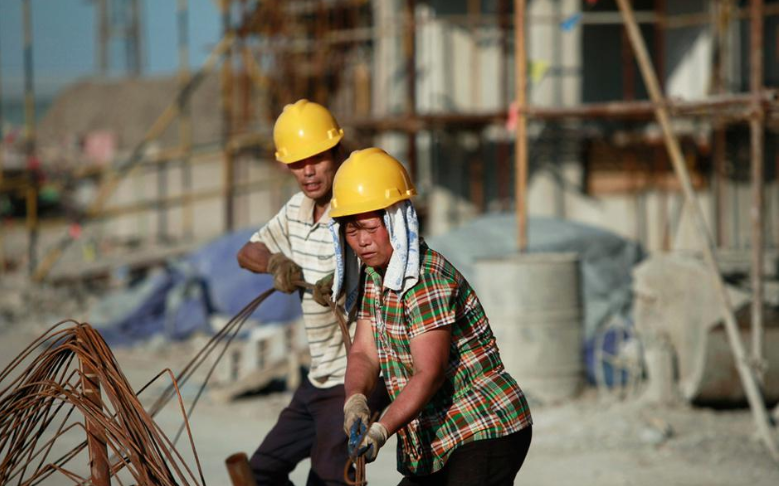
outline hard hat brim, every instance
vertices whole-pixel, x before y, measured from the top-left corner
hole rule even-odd
[[[340,129],[337,135],[332,138],[324,140],[315,144],[310,144],[294,152],[282,155],[277,151],[275,154],[276,160],[285,164],[291,164],[303,160],[331,149],[337,145],[343,139],[343,129]]]

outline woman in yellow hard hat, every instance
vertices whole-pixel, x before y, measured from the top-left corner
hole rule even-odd
[[[304,458],[311,457],[310,484],[344,484],[343,468],[347,460],[347,444],[342,432],[343,383],[346,365],[346,351],[335,316],[316,301],[312,292],[299,289],[296,282],[303,281],[313,284],[334,271],[335,261],[328,228],[333,178],[345,155],[341,145],[344,133],[329,110],[321,105],[304,99],[285,107],[274,126],[275,155],[277,160],[287,166],[296,179],[301,191],[293,196],[275,217],[252,236],[250,241],[239,251],[238,262],[243,268],[258,273],[273,274],[275,288],[286,293],[301,291],[303,317],[311,358],[308,376],[294,394],[291,403],[282,411],[276,424],[268,434],[250,460],[256,483],[260,485],[289,484],[289,474]],[[379,411],[389,402],[383,387],[379,387],[372,407]]]
[[[411,197],[417,193],[403,165],[381,149],[372,148],[352,153],[337,172],[334,183],[330,225],[337,259],[342,253],[344,242],[356,253],[364,265],[364,280],[354,341],[349,355],[345,383],[344,429],[350,436],[350,453],[373,460],[390,435],[398,434],[398,469],[404,476],[402,485],[511,485],[524,460],[532,437],[532,421],[526,398],[515,380],[504,369],[494,337],[479,300],[467,281],[442,255],[429,248],[418,235],[418,223]],[[367,427],[370,415],[365,397],[373,388],[381,371],[393,402],[379,420]],[[342,265],[337,264],[333,292],[337,295],[343,278]]]

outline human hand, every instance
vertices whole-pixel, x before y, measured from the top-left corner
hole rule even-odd
[[[355,422],[360,421],[364,424],[369,423],[370,417],[370,410],[368,406],[367,399],[365,395],[359,393],[353,395],[345,402],[344,409],[344,432],[348,435],[350,434],[354,426]]]
[[[365,426],[360,419],[353,424],[348,444],[348,449],[349,455],[355,458],[365,456],[367,463],[371,463],[376,459],[379,450],[386,442],[389,434],[386,428],[380,422],[374,422],[365,434]]]
[[[267,267],[268,273],[272,274],[274,279],[274,288],[285,293],[292,293],[298,289],[297,285],[293,282],[299,281],[303,281],[302,269],[293,261],[281,253],[275,253],[269,258]]]
[[[334,274],[331,273],[316,282],[313,291],[313,299],[322,306],[329,307],[330,303],[332,300],[332,289],[334,278]]]

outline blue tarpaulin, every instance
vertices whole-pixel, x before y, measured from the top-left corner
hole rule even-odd
[[[249,239],[255,229],[247,229],[228,234],[215,240],[183,258],[169,262],[164,269],[152,274],[128,289],[118,291],[106,297],[91,312],[90,321],[111,345],[132,344],[160,334],[169,339],[183,339],[198,331],[210,333],[209,317],[214,314],[234,316],[259,294],[272,286],[272,278],[266,274],[259,275],[240,268],[236,259],[237,252]],[[297,294],[289,295],[275,292],[250,317],[261,323],[289,322],[301,316],[300,300]]]

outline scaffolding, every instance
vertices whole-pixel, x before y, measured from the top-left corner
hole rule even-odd
[[[661,124],[668,162],[681,181],[675,184],[692,204],[693,186],[670,118],[692,120],[710,127],[714,229],[712,238],[701,219],[699,228],[711,244],[705,248],[716,271],[715,251],[727,245],[724,217],[729,126],[748,126],[750,143],[751,219],[751,283],[753,295],[751,352],[735,351],[738,364],[746,363],[741,379],[750,382],[763,357],[762,303],[764,246],[772,239],[765,226],[765,134],[779,130],[779,91],[764,86],[764,21],[779,14],[779,4],[753,0],[745,7],[732,0],[711,0],[709,11],[669,15],[665,0],[646,1],[652,8],[635,12],[628,1],[619,0],[617,9],[588,10],[583,0],[577,22],[583,26],[621,26],[623,99],[563,106],[535,106],[530,100],[526,26],[543,24],[555,26],[566,20],[559,11],[531,16],[526,0],[466,1],[461,11],[435,12],[433,1],[301,0],[290,1],[218,0],[223,36],[203,66],[193,72],[189,65],[188,0],[177,0],[179,67],[179,92],[127,158],[109,168],[83,169],[73,177],[94,177],[96,170],[102,183],[95,199],[81,216],[80,223],[149,210],[156,211],[160,239],[192,238],[197,200],[222,199],[224,230],[231,230],[247,222],[237,207],[248,190],[265,189],[276,182],[246,183],[244,157],[268,158],[271,124],[284,105],[303,97],[328,105],[348,130],[351,148],[371,145],[388,134],[394,134],[413,178],[423,179],[429,143],[422,148],[421,142],[439,132],[470,135],[476,143],[467,158],[468,197],[479,210],[486,210],[486,183],[483,146],[494,144],[495,190],[500,208],[517,210],[517,239],[520,252],[526,247],[529,161],[540,130],[569,120]],[[423,43],[424,29],[444,22],[470,34],[477,44],[488,28],[497,47],[494,105],[481,102],[486,90],[480,69],[488,62],[477,48],[471,51],[466,109],[426,108],[419,92],[422,62],[447,63],[452,59],[437,59]],[[696,101],[673,100],[664,96],[666,38],[672,31],[709,25],[715,42],[710,96]],[[221,137],[216,143],[195,146],[190,104],[205,76],[218,70],[221,88]],[[37,184],[32,170],[19,180],[0,179],[1,190],[26,193],[30,264],[37,279],[43,279],[73,238],[66,234],[47,250],[41,262],[37,264]],[[739,93],[727,79],[726,64],[733,55],[727,32],[731,25],[740,22],[749,22],[749,88]],[[142,168],[157,171],[158,198],[109,209],[108,203],[122,179]],[[26,151],[29,162],[36,157],[31,36],[25,35]],[[194,191],[192,168],[199,160],[216,158],[221,159],[221,186],[218,190]],[[166,130],[178,124],[179,143],[150,156],[146,148]],[[172,207],[182,207],[183,227],[181,235],[169,235],[167,213]],[[168,167],[172,164],[181,165],[180,195],[168,195]],[[105,43],[105,0],[95,2],[100,11],[99,38]],[[603,132],[589,132],[580,123],[576,129],[583,140],[603,138]],[[23,1],[25,32],[30,33],[29,1]],[[646,49],[641,26],[653,32],[651,49]],[[758,408],[752,385],[746,385],[753,409]],[[104,72],[108,64],[102,50],[98,64]],[[732,310],[723,298],[727,319],[732,325]],[[635,153],[622,163],[635,164]],[[639,60],[640,83],[633,58]],[[644,100],[638,86],[647,91]]]

